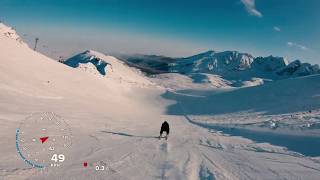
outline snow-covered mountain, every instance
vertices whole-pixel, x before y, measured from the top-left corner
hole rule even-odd
[[[65,64],[71,67],[76,68],[80,67],[85,68],[85,66],[80,66],[83,64],[88,64],[88,68],[90,68],[89,64],[90,65],[93,65],[96,69],[101,75],[106,75],[106,72],[111,73],[112,71],[112,65],[104,60],[97,56],[97,52],[90,50],[88,50],[84,52],[74,56],[70,58],[63,62]]]
[[[282,57],[277,57],[269,56],[267,57],[259,57],[255,58],[251,65],[252,69],[253,69],[257,70],[255,71],[268,72],[272,73],[280,69],[284,68],[288,65],[288,61],[287,59]]]
[[[110,56],[97,52],[93,50],[87,50],[70,58],[63,62],[65,64],[71,67],[80,69],[84,71],[92,73],[100,76],[104,76],[108,78],[116,79],[122,82],[146,84],[151,84],[144,76],[141,71],[135,68],[127,66],[125,63],[112,56]]]
[[[210,51],[189,57],[177,59],[176,63],[171,66],[171,71],[185,74],[192,73],[206,73],[217,74],[227,79],[235,79],[239,78],[248,79],[248,77],[264,78],[268,78],[276,80],[290,77],[305,76],[320,73],[318,65],[312,65],[308,63],[302,63],[298,60],[294,61],[289,64],[287,59],[282,57],[276,57],[272,56],[264,57],[258,57],[254,58],[252,55],[245,53],[240,53],[236,51],[227,51],[221,52]]]
[[[236,51],[228,51],[222,52],[209,51],[196,55],[190,57],[177,59],[177,61],[172,65],[170,70],[173,72],[186,73],[184,74],[193,73],[207,73],[222,74],[229,71],[241,71],[250,68],[252,62],[254,58],[250,55],[245,53],[240,53]]]
[[[312,65],[308,63],[301,63],[301,61],[299,60],[295,60],[286,66],[279,69],[278,69],[276,73],[279,75],[284,76],[305,76],[314,74],[318,74],[320,73],[320,69],[318,64]]]
[[[122,58],[126,62],[130,61],[129,65],[138,64],[137,68],[140,68],[143,72],[146,69],[155,73],[179,73],[188,76],[194,76],[195,73],[206,74],[211,74],[218,75],[227,80],[233,82],[233,86],[247,86],[260,85],[267,81],[284,79],[302,76],[306,76],[320,73],[319,65],[312,65],[308,63],[302,63],[298,60],[289,63],[287,59],[283,57],[276,57],[272,56],[264,57],[254,57],[247,53],[242,53],[235,51],[229,51],[217,52],[212,50],[192,56],[183,58],[174,58],[159,56],[139,56],[131,57],[129,56]],[[155,57],[157,57],[155,62]]]

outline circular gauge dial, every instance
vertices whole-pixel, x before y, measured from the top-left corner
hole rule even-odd
[[[59,116],[51,112],[47,112],[43,113],[37,113],[33,114],[25,119],[17,130],[16,133],[16,145],[18,153],[23,160],[28,164],[32,166],[37,168],[54,167],[60,167],[67,158],[65,154],[67,148],[69,148],[72,144],[72,135],[71,130],[68,124]]]

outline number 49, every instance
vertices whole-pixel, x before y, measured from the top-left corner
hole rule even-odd
[[[57,162],[63,162],[65,160],[65,156],[62,154],[53,154],[52,158],[51,159],[52,161]]]

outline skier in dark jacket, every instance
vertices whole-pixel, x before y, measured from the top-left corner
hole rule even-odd
[[[166,138],[167,140],[169,133],[170,130],[168,122],[166,121],[162,123],[160,133],[159,140],[162,136],[163,132],[166,132],[165,140]]]

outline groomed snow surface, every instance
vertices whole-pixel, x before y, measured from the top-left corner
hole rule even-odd
[[[278,117],[277,121],[292,114],[299,114],[311,109],[315,119],[319,118],[320,98],[319,75],[273,82],[261,86],[236,88],[229,86],[229,82],[216,75],[197,74],[186,77],[168,74],[156,79],[148,78],[138,71],[127,66],[113,57],[87,50],[83,55],[91,55],[113,67],[104,76],[94,73],[94,66],[76,69],[55,61],[31,49],[22,43],[17,35],[9,36],[4,32],[9,29],[1,23],[0,28],[0,138],[0,179],[10,180],[29,179],[35,180],[51,179],[55,180],[106,179],[126,180],[131,179],[247,179],[304,179],[317,180],[320,176],[320,157],[308,157],[279,146],[274,146],[267,143],[257,143],[245,138],[232,136],[200,126],[199,123],[220,123],[223,118],[226,123],[259,122],[271,116]],[[72,146],[65,151],[66,159],[61,168],[46,168],[42,170],[32,168],[21,159],[16,151],[15,142],[15,131],[21,121],[33,112],[54,112],[63,117],[70,126],[73,134]],[[165,120],[169,122],[171,129],[168,141],[155,138],[159,133],[161,123]],[[104,161],[107,167],[105,171],[95,171],[91,164]],[[83,162],[89,162],[89,167],[83,168]],[[174,76],[174,80],[166,81],[168,76]]]

